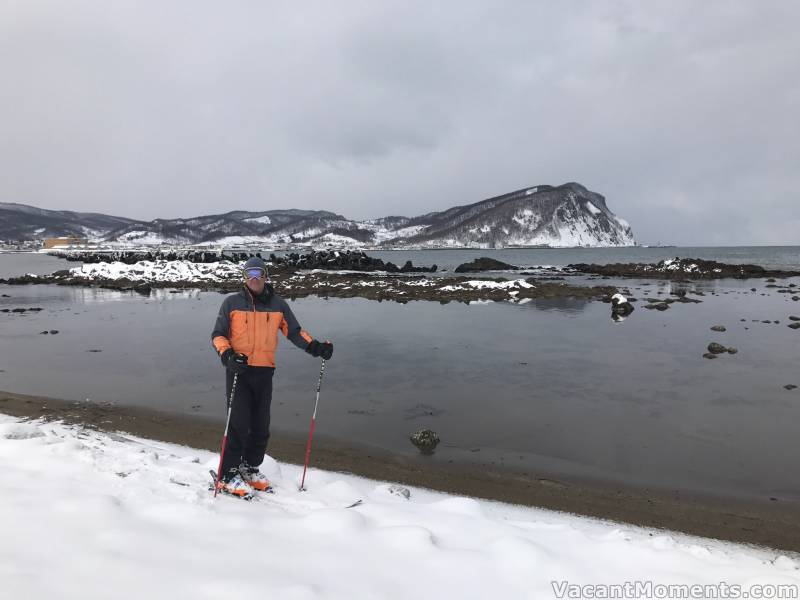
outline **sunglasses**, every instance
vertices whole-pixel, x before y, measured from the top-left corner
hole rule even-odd
[[[265,270],[258,268],[251,268],[245,270],[245,275],[247,279],[261,278],[265,276]]]

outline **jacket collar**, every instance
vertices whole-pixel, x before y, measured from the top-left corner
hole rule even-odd
[[[257,303],[258,302],[265,305],[269,302],[275,293],[272,284],[266,283],[263,291],[258,295],[253,294],[246,285],[243,285],[239,293],[242,296],[249,302]]]

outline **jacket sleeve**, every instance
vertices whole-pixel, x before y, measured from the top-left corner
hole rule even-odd
[[[219,356],[228,349],[232,347],[229,339],[230,331],[230,322],[229,303],[227,298],[222,304],[218,313],[211,336],[212,343]]]
[[[305,350],[313,339],[311,335],[302,328],[285,300],[281,299],[283,318],[280,326],[283,333],[294,345],[301,349]]]

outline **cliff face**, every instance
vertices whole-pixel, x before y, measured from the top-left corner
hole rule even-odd
[[[409,225],[421,225],[426,226],[420,233],[405,240],[406,244],[439,247],[455,246],[494,247],[547,245],[554,247],[587,246],[626,246],[635,244],[630,224],[614,215],[608,208],[604,197],[576,183],[569,183],[558,187],[540,186],[520,190],[470,205],[422,216],[410,221]]]

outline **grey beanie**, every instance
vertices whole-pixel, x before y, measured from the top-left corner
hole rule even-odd
[[[245,263],[242,268],[244,270],[255,268],[259,268],[264,270],[265,274],[269,273],[268,272],[267,266],[263,259],[256,256],[251,256]]]

